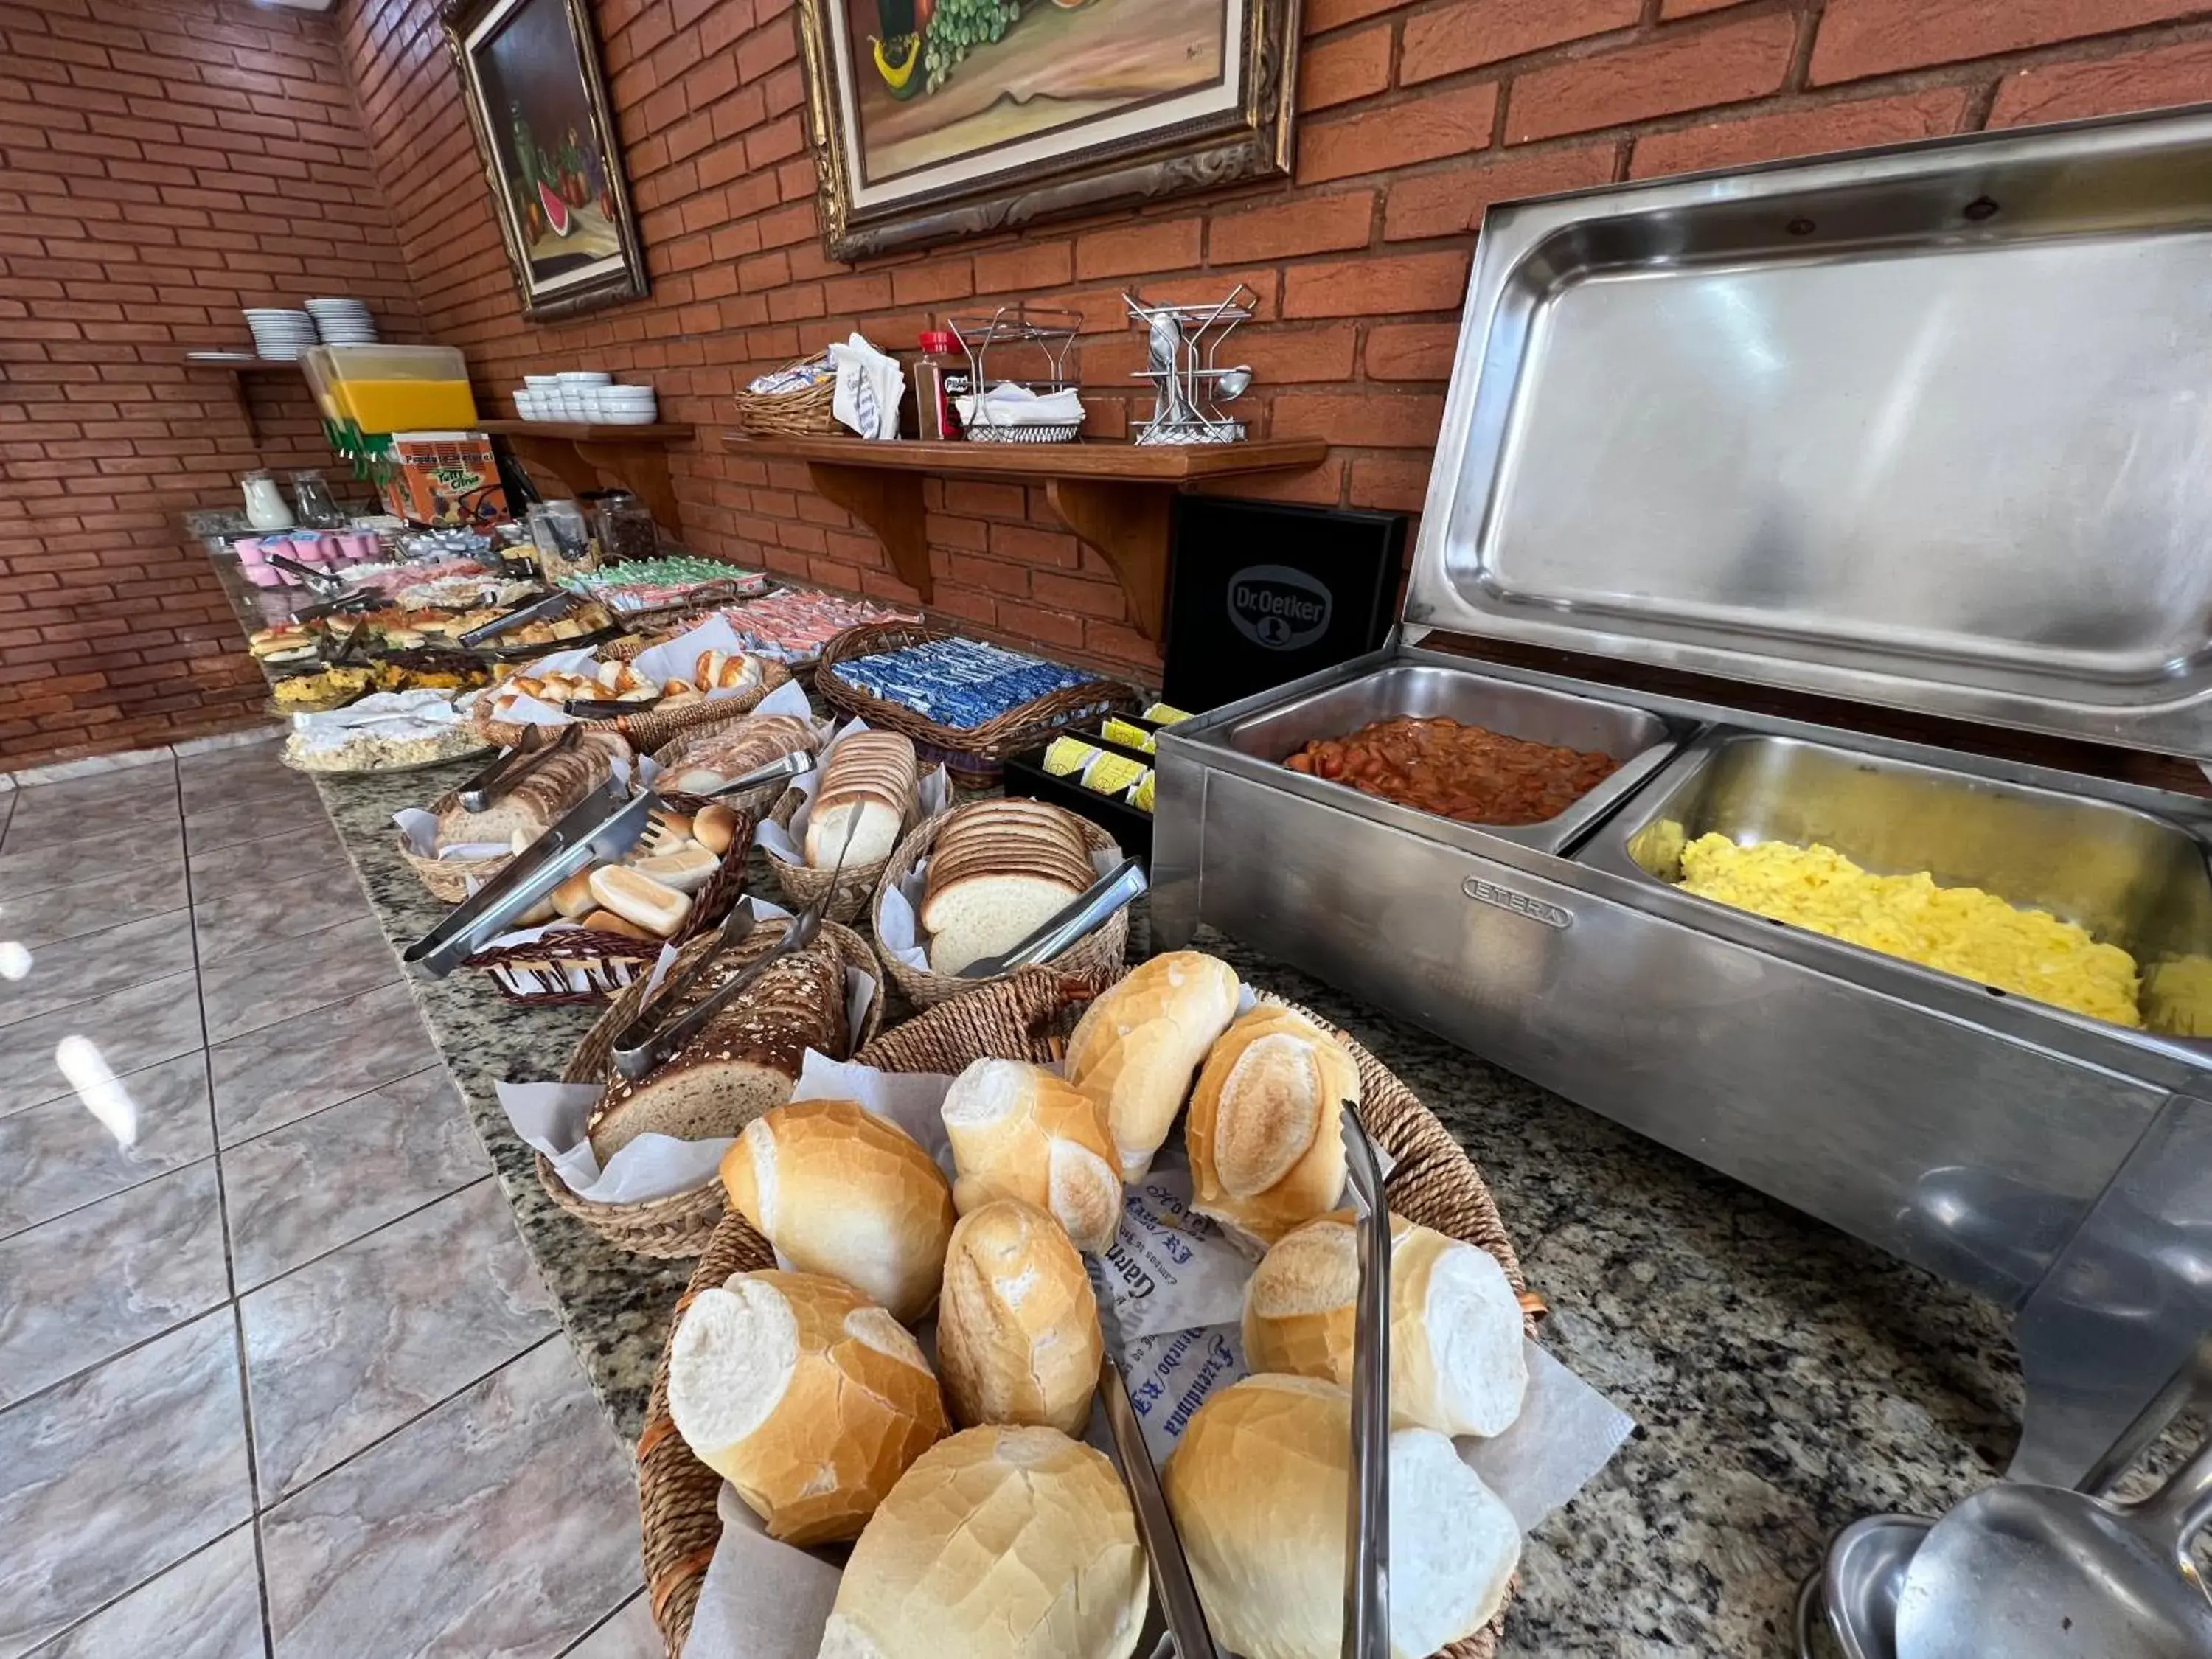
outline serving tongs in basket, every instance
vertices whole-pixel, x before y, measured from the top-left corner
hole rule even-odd
[[[1144,891],[1146,882],[1140,860],[1127,857],[1007,951],[975,959],[963,968],[956,977],[982,980],[1010,973],[1019,968],[1051,959],[1098,927]]]
[[[580,739],[580,727],[572,724],[562,728],[558,736],[548,739],[543,735],[547,727],[531,726],[514,748],[501,754],[456,792],[459,805],[469,812],[483,812],[527,774]]]
[[[1348,1175],[1358,1202],[1355,1236],[1358,1273],[1351,1395],[1352,1470],[1347,1519],[1343,1659],[1390,1659],[1388,1593],[1391,1227],[1382,1170],[1375,1146],[1352,1103],[1341,1104]]]
[[[596,860],[617,860],[639,840],[648,815],[659,803],[649,790],[632,795],[622,778],[613,775],[582,800],[436,927],[401,953],[404,964],[430,977],[443,977],[483,947],[562,882]]]
[[[714,1015],[758,981],[776,961],[805,949],[817,937],[826,912],[826,900],[814,902],[793,919],[774,948],[679,1017],[669,1018],[684,993],[706,972],[723,951],[750,935],[756,923],[750,896],[738,902],[722,923],[714,945],[670,984],[616,1038],[611,1056],[617,1073],[634,1081],[645,1078],[683,1048]],[[851,817],[831,880],[831,890],[859,823],[858,814]]]
[[[325,599],[334,599],[344,592],[347,584],[346,580],[326,571],[319,570],[284,555],[271,552],[264,555],[268,562],[298,577],[310,591]]]
[[[536,596],[493,620],[466,630],[457,636],[457,645],[471,650],[482,647],[499,635],[536,620],[549,620],[565,613],[575,603],[575,596],[562,589]]]
[[[1109,1352],[1103,1360],[1097,1389],[1131,1499],[1152,1584],[1179,1659],[1219,1659],[1184,1553],[1119,1364]]]

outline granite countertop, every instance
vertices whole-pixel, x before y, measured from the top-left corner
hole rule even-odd
[[[1435,1110],[1486,1174],[1530,1282],[1551,1306],[1542,1340],[1553,1352],[1634,1417],[1638,1430],[1589,1487],[1529,1538],[1502,1652],[1555,1659],[1790,1652],[1795,1592],[1837,1528],[1872,1511],[1937,1513],[2001,1471],[2015,1436],[2021,1389],[2008,1322],[2002,1311],[1225,938],[1202,933],[1195,945],[1227,958],[1249,981],[1298,1000],[1351,1032]],[[467,1103],[573,1342],[620,1433],[635,1438],[659,1346],[690,1267],[617,1252],[551,1204],[493,1097],[496,1079],[553,1078],[592,1019],[591,1009],[520,1007],[506,1000],[483,975],[409,984]],[[425,933],[444,915],[397,853],[392,810],[427,802],[467,775],[473,762],[418,774],[315,781],[387,935],[398,949]],[[258,626],[258,595],[223,571],[242,616]],[[1150,936],[1140,915],[1131,932],[1133,951]]]

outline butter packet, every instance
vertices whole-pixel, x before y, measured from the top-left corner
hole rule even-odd
[[[1073,737],[1063,736],[1054,739],[1048,747],[1042,757],[1043,769],[1052,776],[1067,776],[1078,774],[1094,758],[1099,757],[1103,751]]]
[[[1126,798],[1128,804],[1138,810],[1149,814],[1154,810],[1156,774],[1152,769],[1146,769],[1139,782],[1130,788]]]
[[[1164,702],[1155,702],[1142,711],[1140,718],[1155,725],[1172,725],[1194,718],[1188,712],[1182,711]]]
[[[1114,717],[1105,720],[1101,729],[1101,734],[1106,740],[1149,753],[1155,751],[1155,738],[1153,733],[1145,728],[1123,719]]]
[[[1100,751],[1085,766],[1082,774],[1082,781],[1086,788],[1103,794],[1121,794],[1139,781],[1148,770],[1139,762],[1118,755]]]

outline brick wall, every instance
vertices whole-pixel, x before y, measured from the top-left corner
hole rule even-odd
[[[227,380],[183,368],[186,349],[246,344],[240,307],[346,292],[368,299],[393,338],[420,338],[420,325],[330,20],[222,0],[0,0],[0,769],[233,726],[255,718],[265,691],[198,546],[183,541],[176,514],[190,507],[236,503],[238,474],[254,466],[332,466],[302,384],[284,377],[252,383],[265,441],[249,441]]]
[[[1103,392],[1140,363],[1118,295],[1132,282],[1153,298],[1217,295],[1239,278],[1259,290],[1261,322],[1239,337],[1273,433],[1323,434],[1336,447],[1315,472],[1231,492],[1413,512],[1420,505],[1474,237],[1485,204],[1516,194],[2212,96],[2212,8],[2179,0],[1305,0],[1296,179],[847,267],[820,253],[790,0],[595,0],[596,14],[653,284],[649,300],[560,326],[521,323],[432,0],[345,0],[342,31],[431,331],[467,349],[481,388],[503,395],[523,371],[600,366],[658,383],[670,416],[726,428],[731,393],[751,375],[859,327],[883,346],[908,346],[930,309],[1026,295],[1076,305],[1090,321],[1082,368]],[[1143,667],[1158,659],[1129,623],[1119,589],[1032,490],[959,482],[929,487],[937,605],[983,630]],[[704,549],[850,590],[904,596],[874,541],[807,489],[804,471],[702,447],[676,459],[688,535]],[[1118,408],[1093,422],[1118,432]]]

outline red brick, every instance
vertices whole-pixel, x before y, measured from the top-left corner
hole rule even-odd
[[[1637,139],[1632,158],[1632,175],[1638,178],[1729,167],[1937,136],[1957,131],[1966,106],[1967,92],[1964,88],[1938,88],[1922,92],[1855,100],[1702,125]]]
[[[1741,3],[1744,0],[1662,0],[1660,17],[1670,21],[1680,17],[1701,14]]]
[[[1348,116],[1304,124],[1298,138],[1297,177],[1302,184],[1364,174],[1484,149],[1489,145],[1498,105],[1498,87],[1486,83],[1362,110]]]
[[[1038,605],[1048,605],[1066,613],[1111,622],[1127,621],[1128,613],[1125,595],[1116,582],[1094,580],[1040,569],[1031,574],[1032,593]]]
[[[1393,48],[1392,32],[1389,25],[1378,25],[1353,33],[1334,37],[1306,49],[1299,63],[1297,106],[1303,112],[1321,109],[1377,93],[1389,85]]]
[[[1214,216],[1207,233],[1208,259],[1217,263],[1243,263],[1365,246],[1370,239],[1375,196],[1370,191],[1298,198],[1274,206]]]
[[[1637,24],[1644,0],[1461,0],[1459,3],[1409,16],[1405,26],[1401,79],[1411,83],[1520,56],[1578,39]]]
[[[1061,287],[1073,280],[1072,246],[1065,241],[1053,241],[977,252],[974,261],[975,288],[978,292],[989,294]]]
[[[1395,256],[1297,266],[1285,273],[1284,313],[1286,317],[1390,316],[1416,312],[1456,311],[1464,302],[1469,263],[1466,254],[1452,252]]]
[[[2020,70],[2003,79],[1986,125],[1991,128],[2087,117],[2197,102],[2212,97],[2212,41],[2192,42],[2098,60],[2048,64]]]
[[[1962,61],[2128,28],[2199,12],[2200,0],[1948,0],[1940,4],[1923,0],[1830,0],[1820,25],[1810,66],[1812,81],[1825,83],[1899,70]]]
[[[1479,228],[1483,214],[1493,203],[1604,184],[1613,178],[1615,156],[1613,143],[1534,152],[1513,152],[1484,166],[1452,169],[1398,180],[1391,185],[1383,219],[1385,240],[1460,235]]]
[[[1323,436],[1339,441],[1384,448],[1433,447],[1440,423],[1443,399],[1438,396],[1377,392],[1364,387],[1335,393],[1286,392],[1277,396],[1273,402],[1273,434],[1278,437]]]
[[[1130,274],[1186,269],[1198,264],[1205,222],[1194,217],[1174,220],[1140,221],[1079,237],[1075,249],[1076,276],[1084,280]]]
[[[1310,0],[1304,9],[1301,25],[1303,33],[1310,38],[1400,7],[1405,0]]]
[[[1651,40],[1598,52],[1521,76],[1514,82],[1505,122],[1508,143],[1611,126],[1754,98],[1780,88],[1795,46],[1798,22],[1793,13],[1771,13],[1708,27],[1691,26],[1662,32]]]
[[[1459,330],[1456,324],[1438,323],[1378,325],[1370,328],[1363,359],[1366,378],[1376,380],[1443,380],[1448,379],[1455,353]]]

